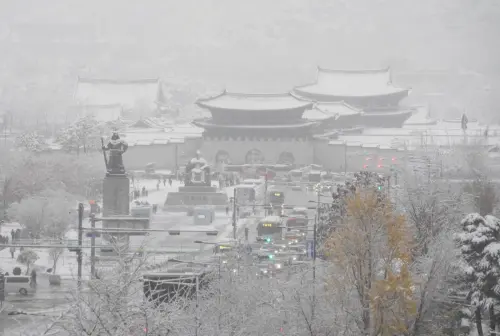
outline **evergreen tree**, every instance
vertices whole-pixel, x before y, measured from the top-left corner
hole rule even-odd
[[[477,214],[469,214],[461,223],[463,231],[457,235],[456,239],[459,246],[463,263],[462,275],[463,283],[469,293],[470,302],[475,311],[474,312],[476,327],[480,335],[482,335],[481,316],[481,310],[484,308],[489,310],[490,316],[490,328],[493,332],[495,328],[495,318],[493,308],[498,302],[500,297],[500,220],[492,216],[483,217]]]

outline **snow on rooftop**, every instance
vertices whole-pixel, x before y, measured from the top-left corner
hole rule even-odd
[[[224,90],[220,95],[208,98],[198,100],[197,104],[202,107],[210,109],[238,110],[242,111],[259,110],[263,111],[270,110],[283,110],[303,108],[304,109],[312,107],[312,103],[298,99],[289,93],[271,94],[256,94],[230,93]]]
[[[122,135],[123,139],[131,146],[140,145],[162,145],[170,143],[184,143],[186,139],[193,138],[198,138],[202,136],[203,129],[194,126],[189,124],[177,125],[165,128],[128,128]]]
[[[315,83],[307,85],[296,87],[295,91],[299,94],[303,93],[308,94],[315,94],[328,96],[347,97],[378,96],[399,93],[409,90],[392,86],[391,73],[389,68],[376,70],[331,70],[318,67],[317,79]]]
[[[359,115],[363,112],[349,105],[344,102],[332,102],[330,103],[322,103],[314,105],[313,109],[304,111],[303,118],[311,120],[323,120],[331,118],[337,119],[341,116]]]

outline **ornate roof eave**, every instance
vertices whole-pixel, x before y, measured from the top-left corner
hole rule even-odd
[[[285,129],[294,129],[307,128],[316,126],[322,122],[320,121],[304,121],[301,123],[294,124],[268,125],[270,124],[262,125],[223,125],[210,123],[210,119],[197,119],[190,122],[195,126],[206,129],[214,129],[218,128],[221,129],[280,129],[278,128]]]
[[[144,84],[159,83],[161,79],[157,77],[153,78],[131,79],[124,80],[116,79],[93,78],[87,78],[78,76],[78,80],[77,83],[101,84],[119,84],[117,85],[124,84]]]
[[[297,96],[293,92],[275,93],[242,93],[230,92],[225,89],[220,93],[212,96],[200,98],[194,103],[200,107],[208,109],[215,109],[217,108],[206,103],[210,101],[226,95],[244,97],[291,97],[299,101],[306,103],[303,109],[311,109],[313,106],[313,102],[306,98]],[[291,108],[285,107],[284,108],[274,109],[272,110],[288,110]],[[247,111],[244,109],[238,109],[242,111]]]
[[[330,102],[317,102],[315,103],[314,108],[322,112],[325,112],[325,110],[321,108],[322,106],[333,105],[341,105],[351,110],[360,114],[364,112],[362,109],[355,107],[347,103],[343,100],[342,101]]]
[[[351,98],[367,98],[382,97],[386,97],[398,95],[405,92],[406,92],[408,96],[410,94],[412,89],[410,88],[401,88],[393,86],[395,88],[399,90],[389,93],[385,93],[369,95],[359,95],[347,96],[343,95],[343,96],[333,94],[321,93],[310,92],[302,90],[301,89],[309,86],[313,86],[317,84],[315,83],[311,83],[313,84],[309,84],[294,88],[294,89],[303,94],[312,95],[323,97],[337,97],[346,99]],[[319,102],[318,100],[310,100],[316,102],[320,103]]]
[[[340,73],[347,74],[351,73],[354,74],[360,74],[364,73],[368,74],[379,73],[389,72],[391,71],[391,67],[390,66],[384,67],[386,68],[372,69],[355,70],[353,69],[331,69],[319,66],[317,66],[317,71],[320,72]]]

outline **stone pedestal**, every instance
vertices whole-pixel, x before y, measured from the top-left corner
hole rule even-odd
[[[130,206],[129,191],[130,183],[129,178],[125,175],[109,175],[104,178],[103,187],[103,208],[102,213],[103,217],[129,215],[130,211],[129,206]]]

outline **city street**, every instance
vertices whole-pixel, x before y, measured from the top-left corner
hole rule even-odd
[[[139,247],[142,243],[146,249],[168,249],[177,250],[181,253],[165,254],[150,254],[149,262],[156,264],[171,258],[179,257],[184,252],[197,253],[197,260],[209,260],[212,255],[211,243],[232,237],[233,230],[232,223],[232,213],[217,212],[215,221],[211,225],[198,226],[194,225],[192,216],[188,216],[184,213],[162,211],[160,206],[160,211],[153,216],[150,228],[162,230],[179,230],[181,234],[172,236],[167,232],[156,232],[143,236],[134,236],[130,238],[130,246]],[[66,309],[71,299],[71,293],[76,287],[75,277],[77,268],[76,254],[66,250],[60,261],[62,270],[58,272],[64,279],[61,286],[55,287],[49,286],[47,276],[39,275],[37,293],[24,297],[17,295],[8,295],[4,304],[4,311],[0,316],[0,326],[11,333],[14,328],[25,328],[28,324],[34,328],[48,321],[48,317],[39,315],[56,316]],[[285,204],[289,206],[314,207],[317,198],[316,193],[307,191],[305,187],[299,191],[286,187],[282,189],[285,193]],[[142,201],[147,201],[151,204],[164,204],[167,192],[177,189],[179,183],[174,183],[173,187],[160,185],[160,190],[156,190],[156,181],[149,181],[141,181],[149,190],[149,196],[138,198]],[[239,238],[244,238],[244,227],[249,228],[249,242],[255,241],[257,219],[252,217],[247,219],[239,219],[237,225],[237,234]],[[90,250],[84,249],[84,275],[88,274]],[[209,236],[202,232],[183,232],[181,230],[218,231],[218,236]],[[24,315],[8,316],[4,312],[21,311],[35,315]],[[309,210],[310,218],[314,218],[314,210]],[[330,199],[322,198],[321,202],[329,202]],[[194,241],[202,241],[209,244],[199,244]],[[88,243],[91,239],[85,237],[84,242]],[[227,189],[228,194],[232,194],[232,188]],[[89,226],[88,220],[83,225]],[[261,208],[260,215],[264,214]],[[269,187],[273,186],[271,181]]]

